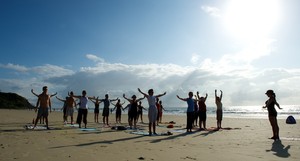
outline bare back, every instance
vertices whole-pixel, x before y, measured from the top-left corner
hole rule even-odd
[[[68,97],[66,100],[67,107],[75,107],[73,106],[77,103],[75,103],[75,99],[72,97]]]

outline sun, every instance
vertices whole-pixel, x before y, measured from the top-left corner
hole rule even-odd
[[[247,40],[256,39],[260,39],[261,37],[265,37],[271,33],[278,22],[280,18],[280,7],[279,0],[231,0],[227,5],[224,15],[223,20],[226,27],[231,35],[240,39]]]

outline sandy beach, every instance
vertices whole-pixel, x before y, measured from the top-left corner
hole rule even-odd
[[[186,116],[179,116],[163,115],[163,124],[158,125],[157,133],[163,133],[169,131],[174,135],[150,136],[130,133],[134,130],[114,130],[104,126],[100,123],[94,123],[93,117],[93,113],[89,113],[88,118],[88,131],[83,131],[76,127],[67,126],[63,124],[61,112],[52,112],[49,116],[49,126],[51,130],[38,129],[34,130],[26,130],[23,126],[32,124],[32,119],[36,117],[35,111],[21,110],[0,110],[0,160],[7,161],[15,160],[34,161],[56,161],[60,160],[69,161],[83,161],[113,160],[124,161],[145,160],[150,161],[179,160],[186,161],[190,160],[225,161],[270,161],[283,160],[300,161],[300,124],[290,125],[286,124],[284,119],[278,120],[280,131],[281,141],[274,141],[267,138],[273,135],[268,119],[224,118],[222,125],[224,129],[217,131],[211,130],[207,131],[197,131],[197,129],[192,133],[185,133]],[[144,123],[138,123],[139,132],[148,132],[147,124],[148,120],[146,115],[144,115]],[[207,121],[207,127],[212,130],[216,126],[216,121],[214,117],[209,117]],[[127,127],[127,115],[122,115],[122,125]],[[115,126],[115,117],[113,114],[109,117],[111,126]],[[175,121],[174,128],[167,128],[168,122]],[[102,116],[98,120],[102,122]]]

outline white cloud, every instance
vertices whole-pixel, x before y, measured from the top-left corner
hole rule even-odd
[[[95,55],[91,54],[87,54],[86,57],[91,60],[98,63],[104,63],[105,61],[105,60]]]
[[[4,64],[0,64],[0,68],[3,68],[15,70],[21,72],[27,72],[28,70],[28,68],[24,66],[13,64],[9,63],[5,65]]]
[[[224,97],[223,102],[224,106],[239,105],[258,105],[263,104],[266,98],[264,94],[267,89],[274,89],[278,96],[278,100],[282,104],[300,104],[298,99],[300,95],[300,87],[295,83],[300,81],[300,69],[269,69],[261,70],[245,66],[238,68],[229,66],[231,62],[230,58],[224,56],[219,62],[214,62],[210,59],[206,59],[202,62],[200,67],[194,66],[184,67],[173,64],[158,64],[132,65],[117,63],[96,63],[91,66],[82,68],[80,71],[73,71],[52,65],[40,66],[26,69],[36,72],[30,78],[20,79],[16,78],[12,79],[0,79],[0,88],[2,91],[17,92],[33,100],[35,99],[30,92],[32,88],[39,91],[42,86],[47,85],[50,93],[58,92],[60,97],[64,97],[68,91],[73,91],[79,95],[83,89],[87,90],[88,95],[104,97],[105,93],[109,93],[111,98],[122,97],[123,92],[129,95],[134,94],[141,96],[137,91],[137,88],[141,88],[144,92],[153,87],[156,93],[161,93],[167,90],[167,95],[162,98],[166,107],[182,106],[186,106],[184,102],[178,101],[176,94],[186,98],[188,91],[199,91],[202,95],[208,92],[209,96],[207,102],[207,106],[215,106],[214,101],[214,89],[220,89],[224,91]],[[287,91],[294,91],[292,95],[284,93]],[[93,58],[98,59],[98,57]]]
[[[221,17],[220,9],[216,8],[218,7],[206,6],[201,6],[201,9],[210,15],[214,17]]]
[[[20,74],[24,73],[29,74],[36,74],[40,75],[44,78],[55,77],[59,77],[61,76],[74,74],[74,72],[73,71],[59,66],[47,64],[42,66],[31,67],[27,67],[19,65],[17,65],[9,63],[9,64],[6,65],[0,64],[0,68],[3,68],[13,70],[18,72],[22,72]]]
[[[74,74],[75,73],[71,70],[58,66],[54,65],[47,64],[42,66],[37,66],[30,69],[30,71],[32,71],[47,78],[50,77],[59,77],[61,76]]]
[[[191,63],[195,65],[196,64],[199,62],[200,56],[199,54],[193,53],[191,59]]]

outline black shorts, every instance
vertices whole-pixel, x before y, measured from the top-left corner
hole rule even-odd
[[[129,120],[136,120],[137,118],[137,111],[130,111],[128,115],[129,115]]]
[[[207,117],[206,111],[200,111],[199,113],[200,121],[206,121]]]
[[[109,116],[109,108],[103,108],[103,111],[102,116],[107,117]]]

